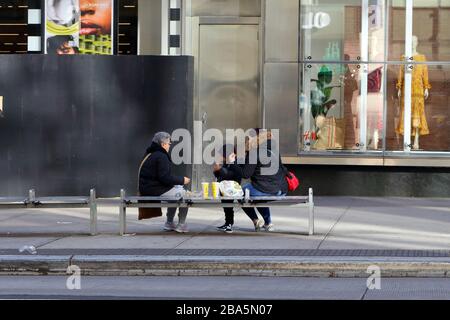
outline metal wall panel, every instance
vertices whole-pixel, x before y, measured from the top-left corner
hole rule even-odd
[[[188,57],[126,56],[94,56],[2,55],[0,59],[0,86],[4,100],[4,111],[0,121],[0,196],[24,196],[29,188],[36,188],[38,195],[86,195],[92,187],[97,187],[99,196],[117,196],[121,187],[126,189],[132,194],[137,191],[137,172],[139,164],[155,132],[163,130],[170,132],[178,128],[192,129],[192,107],[193,59]],[[188,174],[189,167],[177,167],[178,174]]]
[[[298,62],[298,55],[299,45],[298,41],[299,27],[299,0],[266,0],[265,19],[265,61],[272,62],[278,61],[283,62]]]
[[[265,127],[269,129],[280,129],[280,150],[283,156],[292,156],[297,155],[297,150],[298,114],[298,89],[299,67],[299,63],[266,63],[264,73],[264,99],[265,121]]]
[[[220,129],[223,133],[227,129],[241,129],[245,130],[259,126],[260,71],[259,54],[258,25],[206,24],[199,27],[198,91],[199,119],[203,119],[203,130],[212,129]],[[203,165],[196,169],[197,176],[195,180],[197,184],[203,181],[213,181],[214,177],[210,165]]]
[[[253,17],[257,17],[261,16],[261,0],[187,0],[190,2],[188,6],[191,16],[232,16]]]
[[[257,38],[258,30],[258,25],[200,25],[200,32],[199,90],[200,112],[208,113],[207,127],[221,130],[241,128],[246,130],[258,126],[259,82],[259,42]]]

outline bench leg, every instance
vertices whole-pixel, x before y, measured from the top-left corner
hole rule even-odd
[[[313,188],[309,189],[309,199],[308,203],[309,209],[309,235],[314,235],[314,205],[313,192]]]
[[[95,189],[92,189],[90,192],[90,234],[93,236],[97,235],[98,230],[97,229],[97,208],[96,197],[96,193]]]
[[[120,205],[119,219],[120,235],[123,236],[126,232],[126,206],[123,204]]]

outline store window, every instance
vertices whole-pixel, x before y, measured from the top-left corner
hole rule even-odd
[[[450,17],[450,1],[427,1],[397,0],[390,1],[364,0],[344,1],[310,0],[301,2],[300,91],[299,153],[352,151],[360,153],[405,152],[450,152],[450,32],[445,23]]]

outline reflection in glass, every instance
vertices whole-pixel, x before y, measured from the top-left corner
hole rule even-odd
[[[326,0],[318,0],[316,1],[301,1],[301,35],[304,60],[309,57],[313,60],[328,61],[344,61],[344,55],[348,55],[350,60],[356,61],[361,54],[360,45],[361,19],[361,0],[355,0],[336,1]]]
[[[448,0],[434,1],[418,1],[414,1],[413,14],[413,33],[419,38],[419,44],[418,51],[427,56],[428,60],[439,61],[450,61],[450,29],[448,23],[450,16],[450,3]]]
[[[392,6],[389,7],[389,24],[388,61],[399,61],[400,57],[404,54],[405,50],[405,34],[406,12],[406,0],[397,0],[392,2]]]

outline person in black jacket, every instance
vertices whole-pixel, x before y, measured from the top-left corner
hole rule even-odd
[[[185,192],[183,185],[190,184],[190,179],[186,177],[171,175],[171,168],[172,162],[169,153],[171,142],[171,135],[165,132],[160,132],[154,135],[152,144],[146,151],[145,160],[141,167],[139,179],[139,191],[142,196],[152,196],[173,197],[184,196]],[[163,230],[170,231],[175,231],[181,233],[188,232],[186,221],[188,210],[187,208],[179,208],[179,223],[175,226],[174,219],[176,212],[176,208],[168,208],[167,213],[167,221]]]
[[[249,189],[250,196],[254,197],[275,196],[285,196],[288,191],[288,187],[285,172],[279,154],[277,158],[279,162],[274,174],[264,174],[263,170],[271,167],[271,163],[263,164],[261,157],[263,153],[273,162],[275,154],[272,152],[273,142],[269,131],[258,129],[254,129],[257,134],[253,137],[249,137],[248,148],[245,164],[241,166],[243,179],[250,179],[251,183],[243,186],[244,192]],[[254,208],[243,208],[244,212],[248,215],[253,222],[257,232],[262,228],[269,232],[275,231],[272,223],[270,209],[268,208],[257,208],[264,220],[264,223],[259,219]],[[252,150],[256,156],[255,162],[250,155]]]
[[[237,162],[236,154],[236,150],[235,146],[231,145],[224,145],[222,151],[222,164],[215,164],[213,169],[217,182],[228,181],[235,181],[240,184],[242,179],[242,171]],[[222,231],[226,233],[233,233],[234,217],[234,209],[230,207],[231,208],[224,208],[225,216],[225,224],[217,228],[218,231]],[[223,202],[227,202],[225,199]]]

